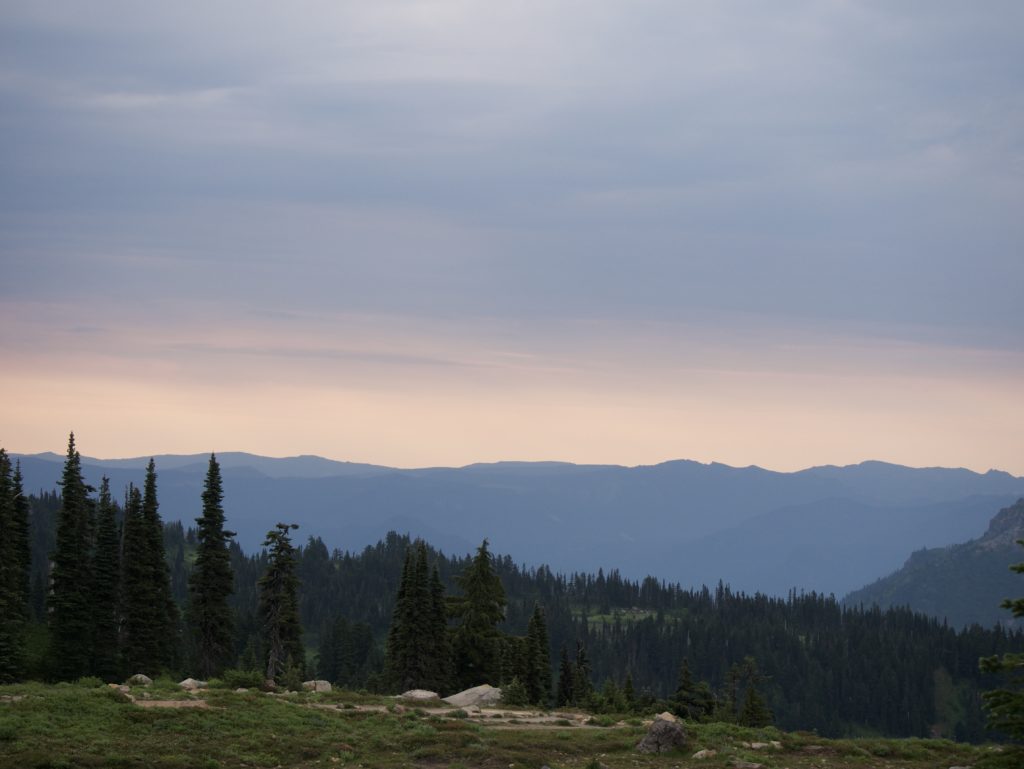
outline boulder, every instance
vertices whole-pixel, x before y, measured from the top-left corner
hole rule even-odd
[[[302,686],[304,690],[322,693],[332,692],[332,685],[327,680],[311,680],[303,682]]]
[[[702,749],[693,754],[691,758],[701,760],[715,757],[717,755],[717,751],[713,749]]]
[[[129,678],[126,683],[129,685],[147,686],[152,685],[153,681],[150,677],[140,673],[138,673]]]
[[[402,693],[399,697],[403,699],[420,700],[424,701],[431,700],[440,700],[439,693],[421,689],[414,689]]]
[[[659,717],[651,725],[647,734],[636,746],[637,751],[643,753],[662,753],[685,747],[686,738],[685,731],[678,722],[665,720]]]
[[[178,684],[181,688],[187,691],[195,691],[201,689],[207,688],[207,682],[199,680],[190,677],[185,679]]]
[[[737,758],[732,758],[729,764],[737,769],[764,769],[764,765],[759,763],[751,762]]]
[[[670,712],[665,711],[655,716],[656,720],[660,719],[661,720],[672,722],[677,722],[678,718]]]
[[[486,707],[500,704],[502,693],[500,688],[485,684],[468,689],[443,699],[444,702],[457,708],[476,707],[482,706]]]

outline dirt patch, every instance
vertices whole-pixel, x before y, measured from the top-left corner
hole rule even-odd
[[[149,700],[137,699],[134,704],[140,707],[149,708],[210,708],[209,704],[204,700]]]

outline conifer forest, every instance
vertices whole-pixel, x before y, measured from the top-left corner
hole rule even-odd
[[[566,574],[517,564],[512,555],[493,554],[486,539],[472,555],[438,553],[431,544],[392,532],[375,545],[353,553],[284,521],[267,533],[262,551],[247,554],[235,543],[222,507],[224,491],[216,458],[211,455],[202,498],[196,500],[195,524],[164,523],[159,512],[159,471],[150,461],[143,488],[111,489],[105,478],[97,490],[85,484],[73,435],[68,446],[60,490],[24,490],[19,466],[0,450],[0,684],[22,680],[71,681],[91,675],[112,683],[135,673],[267,679],[292,687],[313,676],[347,688],[392,694],[420,687],[446,694],[484,683],[502,686],[506,703],[584,707],[596,712],[623,713],[662,704],[684,718],[817,731],[821,735],[943,736],[966,741],[990,740],[982,694],[1000,685],[998,661],[1024,650],[1021,632],[975,625],[961,630],[904,609],[842,608],[833,596],[793,592],[784,599],[734,592],[726,585],[688,589],[650,577],[632,582],[614,570]]]

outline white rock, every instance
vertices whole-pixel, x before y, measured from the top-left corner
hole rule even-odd
[[[403,699],[422,700],[436,700],[440,699],[439,694],[436,692],[420,689],[414,689],[402,693],[399,697]]]
[[[185,679],[178,684],[181,688],[187,691],[195,691],[201,689],[207,688],[207,682],[195,679],[190,677]]]
[[[695,759],[701,760],[715,757],[717,755],[717,751],[712,749],[703,749],[698,751],[692,755],[692,758]]]
[[[302,685],[304,690],[322,693],[331,692],[332,688],[331,684],[325,680],[311,680],[302,683]]]
[[[502,691],[498,688],[483,683],[483,685],[471,688],[442,699],[443,701],[457,708],[463,708],[475,706],[490,706],[500,704]]]
[[[662,720],[671,722],[675,723],[678,719],[675,715],[667,711],[665,711],[655,716],[655,720]]]

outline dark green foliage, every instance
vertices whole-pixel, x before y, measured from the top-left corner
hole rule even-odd
[[[119,678],[120,671],[119,644],[120,606],[120,535],[116,519],[116,509],[110,493],[109,478],[103,477],[101,484],[97,511],[93,595],[96,611],[94,618],[95,647],[92,674],[111,683]]]
[[[444,615],[444,591],[436,571],[429,573],[427,549],[422,541],[407,551],[401,582],[397,594],[392,624],[388,635],[384,677],[395,693],[417,688],[441,692],[448,689],[449,653],[446,621]]]
[[[494,568],[494,564],[485,538],[471,563],[455,580],[463,595],[451,601],[451,612],[457,623],[453,636],[453,656],[457,683],[460,688],[467,688],[485,683],[498,684],[500,680],[501,635],[497,626],[505,617],[506,596],[502,583]]]
[[[573,704],[584,706],[588,704],[593,693],[593,686],[591,678],[591,664],[584,644],[578,639],[576,649],[576,656],[572,671]]]
[[[156,670],[164,670],[177,663],[180,651],[180,642],[178,630],[179,612],[171,592],[170,568],[165,555],[164,538],[164,527],[158,509],[155,463],[151,457],[146,470],[142,504],[142,517],[147,537],[149,577],[149,591],[153,601],[153,620],[158,642],[158,658],[153,661]]]
[[[23,522],[24,504],[19,473],[13,473],[9,458],[4,449],[0,447],[0,684],[19,680],[24,676],[25,668],[24,648],[26,624],[28,616],[28,564],[23,556],[23,551],[27,546],[27,521]]]
[[[522,683],[518,677],[514,677],[502,687],[502,696],[501,701],[503,705],[515,707],[520,706],[524,706],[532,703],[531,699],[526,686]]]
[[[275,530],[268,531],[264,546],[270,548],[266,573],[259,580],[260,601],[259,610],[264,648],[266,656],[265,670],[267,679],[274,680],[287,676],[301,675],[304,670],[304,648],[302,644],[302,629],[299,621],[298,598],[299,581],[296,575],[296,553],[289,536],[289,531],[299,528],[296,524],[277,523]]]
[[[92,570],[91,557],[93,546],[92,505],[82,476],[80,456],[71,433],[61,481],[61,504],[57,522],[55,548],[52,554],[51,586],[49,598],[52,675],[59,680],[74,680],[91,673],[95,608],[92,595]]]
[[[560,707],[572,704],[575,700],[573,667],[568,655],[568,652],[564,644],[561,647],[559,671],[556,690],[556,704]]]
[[[551,671],[550,644],[544,612],[537,603],[527,629],[527,661],[528,669],[525,683],[531,704],[543,705],[547,704],[551,689]]]
[[[202,515],[197,520],[197,544],[196,558],[189,582],[188,624],[191,637],[195,668],[201,678],[206,679],[217,676],[235,660],[233,615],[227,603],[233,584],[229,547],[233,532],[224,529],[225,518],[222,505],[223,493],[220,469],[215,457],[211,454],[202,497]]]
[[[715,709],[715,701],[709,685],[705,681],[695,682],[690,669],[688,659],[684,658],[680,669],[678,686],[672,699],[672,709],[675,714],[684,719],[692,721],[704,721],[711,717]]]
[[[155,608],[150,588],[151,571],[148,564],[150,556],[145,522],[142,516],[142,497],[139,488],[130,485],[126,493],[124,509],[122,544],[122,610],[123,616],[122,653],[123,669],[130,674],[147,670],[157,671],[159,657],[159,647],[154,618]]]
[[[317,676],[338,685],[353,689],[366,688],[367,678],[380,668],[379,653],[370,626],[365,622],[352,623],[345,618],[339,618],[335,622],[324,627],[321,631],[318,653]]]
[[[1018,740],[1024,740],[1024,652],[1009,652],[1004,654],[985,657],[980,660],[981,670],[991,674],[1000,674],[1006,677],[1003,687],[985,692],[983,696],[988,715],[989,728],[1000,731]],[[1010,610],[1015,618],[1024,617],[1024,597],[1012,599],[1005,599],[1001,605],[1004,609]],[[1011,567],[1014,572],[1024,575],[1024,561]],[[1024,547],[1024,538],[1016,542]]]

